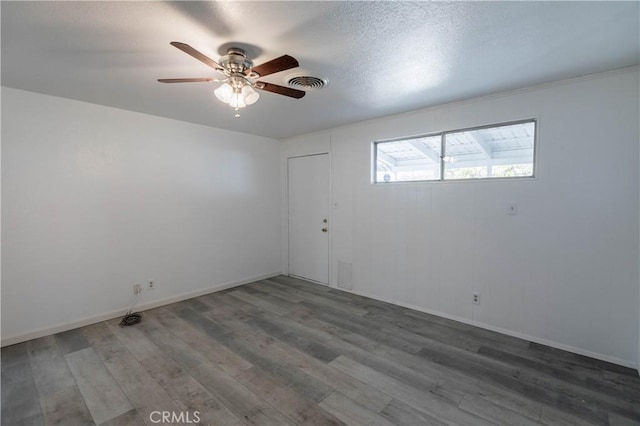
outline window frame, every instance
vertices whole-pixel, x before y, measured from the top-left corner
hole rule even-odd
[[[535,180],[537,177],[538,133],[539,118],[529,118],[503,122],[449,130],[421,134],[409,136],[377,140],[372,142],[372,155],[371,184],[378,185],[424,183],[463,182],[493,181],[500,180]],[[527,123],[534,123],[532,174],[528,176],[488,177],[482,178],[449,179],[445,179],[446,135],[455,133],[459,133],[492,128],[503,127]],[[391,182],[377,181],[378,145],[386,143],[431,137],[440,136],[440,175],[438,179],[425,180],[395,181]]]

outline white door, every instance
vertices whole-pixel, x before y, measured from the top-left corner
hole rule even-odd
[[[289,254],[289,274],[328,285],[329,279],[329,234],[330,230],[329,215],[329,193],[330,189],[329,172],[329,154],[319,154],[288,159],[288,214]]]

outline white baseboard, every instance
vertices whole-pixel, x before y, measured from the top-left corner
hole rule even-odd
[[[637,369],[640,373],[640,364],[604,354],[594,352],[553,341],[486,324],[461,317],[417,306],[355,290],[348,290],[332,286],[331,288],[349,293],[351,293],[418,311],[438,316],[492,331],[551,347],[597,359],[630,368]]]
[[[640,373],[640,365],[629,361],[552,341],[471,320],[461,317],[382,297],[357,290],[347,290],[332,286],[330,287],[337,290],[362,296],[438,316],[533,342],[627,367],[637,369]],[[2,336],[0,346],[3,347],[92,324],[124,316],[128,308],[122,308],[101,314],[36,330],[21,334],[7,337]],[[143,311],[230,288],[274,277],[282,274],[282,272],[277,272],[221,284],[211,287],[197,290],[146,303],[138,306],[136,311]]]
[[[128,308],[122,308],[101,314],[55,325],[7,337],[2,336],[0,346],[3,347],[54,334],[112,319],[123,316],[127,312]],[[184,293],[158,300],[145,303],[136,307],[136,311],[143,311],[211,293],[242,285],[270,278],[281,275],[281,271],[245,279],[221,284],[215,286]]]

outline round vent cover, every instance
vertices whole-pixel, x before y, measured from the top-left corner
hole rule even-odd
[[[296,76],[292,77],[287,80],[287,84],[291,87],[298,89],[307,90],[317,90],[322,88],[327,85],[327,81],[317,77],[302,75],[304,76]]]

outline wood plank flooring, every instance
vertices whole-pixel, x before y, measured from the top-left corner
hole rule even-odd
[[[170,424],[245,425],[640,425],[640,379],[634,370],[517,339],[486,330],[284,276],[280,276],[144,312],[142,323],[121,329],[117,319],[2,348],[2,425],[135,425]]]

